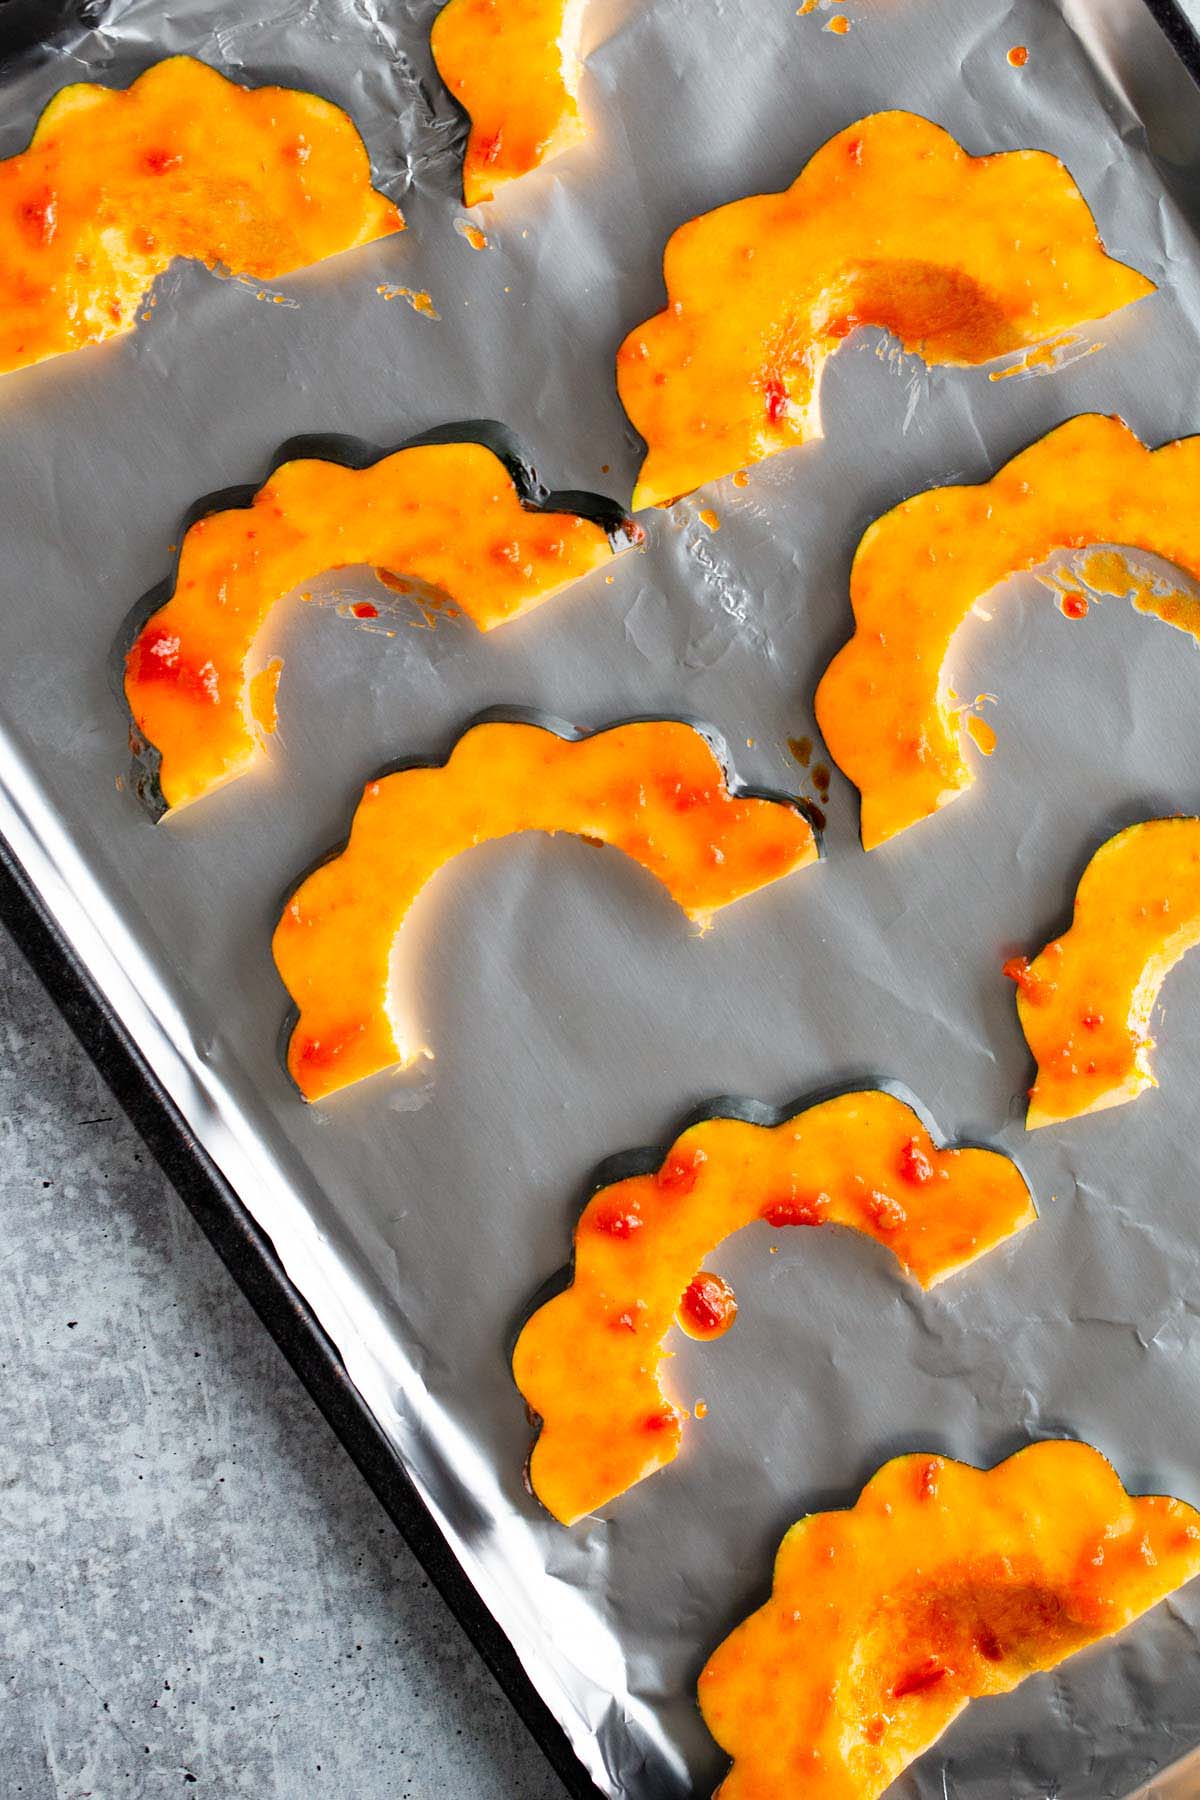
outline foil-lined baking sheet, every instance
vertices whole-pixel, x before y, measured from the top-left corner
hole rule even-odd
[[[23,148],[42,103],[71,78],[123,81],[161,53],[188,50],[246,79],[310,86],[350,109],[410,230],[265,289],[177,267],[137,335],[0,382],[0,828],[200,1139],[270,1236],[476,1584],[603,1792],[635,1800],[708,1793],[725,1767],[693,1704],[703,1657],[764,1594],[781,1532],[806,1509],[844,1505],[888,1455],[923,1448],[989,1464],[1036,1435],[1078,1434],[1107,1452],[1128,1486],[1200,1501],[1200,963],[1171,977],[1156,1064],[1162,1088],[1127,1108],[1026,1137],[1020,1119],[1028,1062],[1000,961],[1063,925],[1079,871],[1100,840],[1136,817],[1200,806],[1200,657],[1193,642],[1110,598],[1069,622],[1033,577],[994,594],[956,652],[956,689],[984,703],[1000,744],[968,797],[869,858],[857,849],[855,796],[834,773],[824,863],[732,908],[702,940],[643,871],[575,840],[519,839],[481,848],[435,880],[410,920],[398,969],[435,1059],[306,1109],[278,1060],[287,999],[269,959],[269,931],[292,881],[345,834],[361,782],[395,758],[443,755],[472,714],[494,704],[540,708],[588,729],[636,713],[687,714],[723,733],[744,781],[814,794],[787,741],[813,734],[813,686],[849,627],[847,569],[864,526],[898,499],[934,483],[976,479],[1075,411],[1118,411],[1150,443],[1200,429],[1200,97],[1139,0],[844,0],[845,36],[789,0],[592,0],[585,13],[587,144],[484,210],[485,250],[462,235],[456,182],[463,127],[432,74],[426,43],[436,0],[227,0],[114,0],[103,22],[11,74],[0,93],[0,155]],[[257,479],[290,435],[342,431],[385,445],[456,418],[497,417],[525,438],[547,483],[628,496],[639,455],[611,377],[617,342],[662,303],[660,251],[676,224],[727,199],[787,184],[827,136],[863,113],[896,105],[929,114],[975,152],[1033,145],[1063,156],[1093,207],[1109,250],[1151,274],[1160,292],[1082,335],[1054,373],[927,370],[874,331],[856,333],[826,371],[823,440],[647,519],[648,545],[491,638],[409,606],[362,571],[326,579],[268,623],[259,652],[284,657],[279,731],[259,772],[156,828],[129,792],[126,718],[112,686],[110,649],[133,602],[167,573],[181,515],[204,493]],[[735,1330],[716,1347],[679,1341],[668,1379],[680,1403],[708,1402],[675,1464],[570,1533],[549,1521],[523,1486],[530,1431],[506,1359],[531,1296],[564,1263],[590,1171],[614,1151],[668,1141],[682,1114],[722,1093],[775,1102],[881,1076],[907,1083],[946,1134],[997,1143],[1020,1158],[1042,1210],[1039,1224],[928,1296],[902,1280],[885,1252],[850,1234],[741,1232],[714,1259],[742,1300]],[[1200,1593],[1193,1588],[1114,1641],[967,1713],[896,1788],[908,1796],[1124,1796],[1200,1743]],[[326,602],[357,598],[381,606],[368,626]],[[429,294],[437,319],[414,310],[400,289]]]

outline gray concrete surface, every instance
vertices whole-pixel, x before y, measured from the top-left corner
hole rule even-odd
[[[561,1800],[562,1788],[183,1207],[159,1173],[8,937],[0,929],[0,1800],[97,1800],[182,1793],[290,1800]]]

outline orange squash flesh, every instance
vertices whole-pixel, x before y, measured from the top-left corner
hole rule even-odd
[[[272,941],[277,966],[300,1012],[288,1049],[288,1067],[305,1098],[315,1101],[394,1064],[409,1065],[420,1053],[407,1022],[388,1013],[389,963],[394,942],[418,893],[445,863],[476,845],[524,831],[569,832],[621,849],[659,879],[690,918],[704,925],[715,911],[819,858],[812,827],[797,804],[731,792],[713,747],[694,727],[669,720],[629,723],[586,738],[568,738],[532,723],[484,722],[467,730],[444,765],[407,768],[367,784],[345,849],[307,878],[285,909]]]
[[[463,196],[468,207],[493,199],[496,189],[530,172],[584,139],[586,133],[577,105],[579,62],[577,47],[580,0],[450,0],[435,20],[431,40],[434,61],[444,82],[472,119],[463,166]]]
[[[1171,1497],[1129,1497],[1103,1455],[1080,1442],[1036,1442],[987,1472],[938,1456],[908,1455],[884,1464],[850,1510],[811,1514],[788,1531],[778,1553],[771,1599],[722,1642],[701,1673],[698,1697],[707,1726],[735,1762],[719,1791],[720,1800],[876,1800],[911,1762],[932,1745],[972,1698],[1009,1692],[1029,1674],[1047,1669],[1129,1624],[1200,1571],[1200,1513]]]
[[[1032,1129],[1124,1104],[1157,1084],[1149,1062],[1151,1016],[1163,982],[1173,966],[1200,941],[1200,817],[1166,817],[1131,826],[1100,846],[1078,883],[1072,925],[1031,961],[1014,957],[1004,969],[1016,982],[1019,1020],[1038,1067],[1025,1122]]]
[[[681,1134],[656,1170],[603,1186],[591,1199],[576,1230],[573,1283],[534,1313],[520,1335],[512,1360],[517,1384],[542,1427],[529,1464],[532,1487],[549,1512],[569,1526],[672,1461],[680,1449],[684,1414],[668,1400],[659,1379],[666,1335],[707,1256],[724,1238],[757,1219],[776,1226],[834,1224],[850,1227],[886,1246],[923,1287],[936,1283],[1034,1220],[1029,1190],[1017,1166],[999,1152],[936,1147],[916,1111],[886,1091],[853,1092],[816,1104],[770,1128],[733,1118],[709,1118]]]
[[[980,598],[1009,576],[1035,568],[1054,553],[1106,542],[1163,556],[1200,579],[1200,436],[1179,440],[1151,451],[1117,418],[1086,414],[1068,421],[1015,457],[985,484],[929,490],[899,505],[872,525],[859,543],[850,578],[855,633],[829,666],[816,691],[816,716],[831,756],[861,792],[861,838],[870,851],[958,797],[975,779],[964,754],[959,715],[951,705],[946,664],[954,634]],[[1200,638],[1200,605],[1181,596],[1157,606],[1144,598],[1134,603]]]
[[[670,239],[664,259],[667,309],[630,333],[618,354],[618,386],[626,411],[649,447],[634,494],[634,506],[663,505],[707,482],[821,435],[819,389],[825,359],[860,325],[882,326],[929,364],[978,365],[1101,317],[1153,291],[1150,280],[1105,255],[1091,214],[1065,166],[1047,153],[1024,150],[974,158],[929,120],[899,111],[872,114],[841,132],[820,149],[788,190],[734,202],[682,226]]]
[[[144,624],[126,659],[125,692],[137,729],[160,754],[159,783],[167,807],[182,807],[247,771],[261,754],[246,663],[257,635],[271,610],[301,583],[326,570],[365,565],[445,591],[480,630],[488,631],[522,615],[607,560],[613,549],[604,527],[576,513],[542,511],[525,505],[503,460],[477,442],[427,444],[404,448],[361,470],[318,459],[284,463],[247,506],[209,515],[192,524],[183,541],[172,598]]]
[[[0,372],[15,369],[132,329],[150,284],[180,256],[258,279],[270,279],[404,228],[398,208],[372,188],[367,152],[350,119],[334,105],[311,94],[277,87],[244,89],[202,63],[181,55],[154,65],[123,91],[80,83],[61,90],[44,110],[27,151],[0,163]]]

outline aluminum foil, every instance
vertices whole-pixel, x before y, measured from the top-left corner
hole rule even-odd
[[[702,941],[642,871],[574,840],[525,838],[481,848],[432,883],[406,931],[404,979],[436,1059],[306,1109],[278,1061],[286,999],[267,949],[277,909],[295,877],[344,835],[361,782],[387,761],[443,753],[485,705],[537,706],[585,727],[656,710],[705,719],[731,743],[744,781],[798,790],[787,739],[811,734],[814,682],[848,630],[848,562],[869,520],[925,485],[976,478],[1077,410],[1118,411],[1152,443],[1200,429],[1200,99],[1138,0],[845,0],[847,36],[792,1],[593,0],[586,13],[588,144],[486,209],[482,252],[457,230],[460,122],[432,76],[425,44],[436,0],[265,0],[250,20],[235,0],[117,0],[104,23],[11,76],[0,94],[0,155],[19,150],[50,93],[85,74],[123,81],[159,53],[187,49],[236,73],[313,87],[350,108],[409,232],[263,290],[182,266],[160,282],[151,321],[133,336],[0,383],[0,828],[201,1140],[267,1232],[601,1790],[633,1800],[708,1793],[725,1767],[692,1698],[703,1657],[764,1594],[781,1532],[806,1509],[845,1505],[887,1456],[921,1448],[988,1464],[1036,1435],[1075,1433],[1106,1451],[1129,1486],[1200,1500],[1200,1179],[1192,1103],[1200,1078],[1200,962],[1171,977],[1157,1062],[1162,1088],[1124,1109],[1026,1137],[1019,1113],[1029,1065],[1000,961],[1060,928],[1085,859],[1118,826],[1145,815],[1200,806],[1200,657],[1190,641],[1112,599],[1071,623],[1033,578],[998,592],[955,653],[960,694],[992,693],[1000,746],[969,797],[869,858],[857,849],[855,796],[834,775],[824,864],[732,908]],[[825,439],[648,520],[648,546],[487,640],[461,621],[429,627],[363,570],[314,591],[390,604],[369,628],[321,604],[279,609],[258,648],[285,658],[279,731],[261,771],[157,828],[128,791],[126,720],[108,677],[110,647],[133,601],[166,574],[179,520],[201,494],[260,476],[278,443],[299,432],[341,431],[386,444],[453,419],[494,415],[526,439],[546,482],[629,496],[638,450],[613,391],[612,354],[626,330],[661,306],[660,252],[673,226],[730,198],[787,184],[827,136],[858,115],[893,105],[928,113],[976,152],[1036,144],[1064,157],[1095,210],[1109,250],[1152,274],[1159,294],[1085,334],[1067,367],[993,382],[985,371],[929,371],[869,331],[841,348],[824,381]],[[741,1232],[714,1259],[742,1299],[736,1330],[716,1347],[679,1342],[669,1384],[680,1402],[708,1401],[677,1462],[571,1533],[550,1522],[524,1489],[528,1426],[506,1357],[532,1295],[564,1262],[590,1170],[612,1152],[668,1140],[683,1113],[723,1092],[771,1102],[877,1076],[906,1082],[948,1134],[995,1142],[1018,1156],[1039,1197],[1040,1223],[929,1296],[902,1280],[886,1253],[849,1234]],[[908,1796],[1123,1796],[1200,1742],[1200,1594],[1193,1588],[1111,1643],[966,1714],[898,1786]],[[399,289],[429,293],[438,319],[414,312]]]

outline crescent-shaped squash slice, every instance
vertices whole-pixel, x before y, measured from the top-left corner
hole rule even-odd
[[[676,1458],[685,1415],[668,1400],[659,1379],[665,1339],[675,1317],[697,1336],[714,1335],[729,1307],[712,1276],[696,1281],[705,1259],[727,1236],[758,1219],[775,1226],[840,1224],[884,1244],[922,1286],[933,1285],[1034,1220],[1032,1199],[1018,1167],[1001,1153],[975,1148],[939,1148],[914,1108],[887,1091],[849,1092],[784,1116],[771,1126],[736,1117],[710,1117],[688,1128],[650,1168],[598,1188],[577,1225],[572,1283],[533,1314],[518,1339],[512,1363],[517,1383],[541,1427],[529,1464],[532,1487],[549,1512],[569,1526]]]
[[[162,802],[174,809],[204,796],[249,769],[261,754],[246,664],[257,634],[272,609],[302,583],[323,572],[362,564],[442,590],[484,632],[518,618],[641,537],[640,529],[600,496],[546,493],[519,457],[503,458],[478,441],[455,441],[438,432],[441,441],[417,441],[362,467],[308,457],[284,462],[248,503],[200,517],[184,535],[170,599],[146,620],[126,656],[125,693],[138,731],[159,756],[157,779]]]
[[[155,64],[123,91],[82,83],[62,89],[44,110],[27,150],[0,163],[0,371],[8,371],[131,330],[147,290],[178,256],[258,279],[271,279],[404,228],[399,209],[373,188],[366,149],[349,118],[333,104],[308,93],[277,87],[244,89],[204,64],[182,55]]]
[[[699,1700],[708,1728],[734,1760],[719,1800],[876,1800],[911,1762],[931,1746],[971,1699],[1010,1692],[1029,1674],[1046,1669],[1123,1628],[1200,1572],[1200,1513],[1174,1498],[1129,1496],[1103,1455],[1081,1442],[1043,1440],[986,1471],[930,1454],[896,1457],[874,1474],[851,1509],[809,1515],[787,1532],[777,1556],[772,1596],[719,1646],[700,1675]]]
[[[1026,1123],[1029,1130],[1123,1104],[1157,1084],[1149,1062],[1151,1016],[1165,977],[1186,952],[1200,942],[1200,818],[1179,816],[1152,820],[1129,827],[1100,846],[1079,881],[1071,926],[1030,962],[1020,956],[1005,963],[1005,973],[1016,981],[1019,1020],[1038,1067],[1030,1092]]]
[[[571,833],[621,849],[659,879],[689,917],[704,926],[718,909],[818,859],[818,842],[799,802],[744,794],[729,784],[713,746],[695,727],[673,720],[630,722],[587,737],[569,736],[533,723],[491,719],[468,728],[444,765],[408,767],[367,784],[346,847],[307,878],[286,907],[272,940],[277,966],[300,1012],[288,1049],[288,1066],[304,1097],[314,1101],[394,1064],[409,1065],[420,1053],[407,1022],[388,1011],[389,965],[393,944],[417,895],[445,863],[476,845],[525,831]]]
[[[1111,543],[1159,555],[1200,579],[1200,436],[1180,440],[1149,451],[1119,418],[1082,414],[1024,450],[981,485],[932,489],[904,502],[871,525],[859,544],[850,576],[855,632],[827,669],[816,692],[816,716],[831,756],[861,791],[861,838],[870,851],[953,800],[975,780],[964,754],[959,715],[951,705],[946,664],[954,634],[978,600],[1009,576],[1034,569],[1054,553]],[[1134,603],[1200,638],[1200,604],[1181,595],[1160,605],[1145,594]]]
[[[522,176],[581,141],[586,135],[576,100],[579,73],[578,20],[583,0],[450,0],[435,20],[431,40],[434,59],[442,79],[472,120],[463,165],[463,196],[468,207],[490,200],[497,188]]]
[[[668,242],[664,265],[668,307],[629,334],[618,354],[618,386],[626,411],[649,447],[634,494],[634,507],[666,503],[706,482],[820,436],[819,388],[824,362],[858,325],[882,326],[931,365],[975,366],[1101,317],[1153,291],[1151,281],[1106,255],[1087,206],[1065,166],[1048,153],[1026,150],[972,158],[942,129],[919,116],[897,111],[869,115],[824,144],[788,190],[739,200],[681,226]]]

